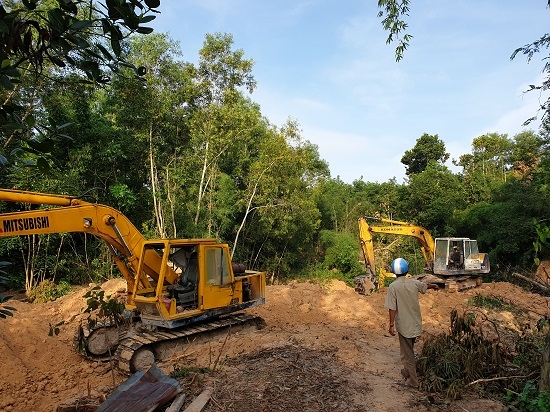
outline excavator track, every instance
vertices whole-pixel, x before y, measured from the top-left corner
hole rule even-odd
[[[186,345],[199,339],[211,338],[223,332],[227,333],[250,326],[260,329],[265,325],[262,317],[246,314],[235,314],[213,320],[203,324],[194,324],[182,329],[171,330],[165,329],[152,332],[128,332],[127,336],[122,338],[115,351],[115,366],[122,373],[128,375],[150,366],[154,363],[164,359],[182,349]]]
[[[463,277],[452,278],[445,281],[445,290],[452,292],[458,292],[466,290],[480,286],[482,283],[482,277],[463,276]]]
[[[437,276],[430,274],[424,274],[413,277],[426,283],[433,283],[437,284],[442,289],[444,289],[449,292],[459,292],[473,288],[478,287],[482,284],[482,278],[477,276],[453,276],[445,277]]]

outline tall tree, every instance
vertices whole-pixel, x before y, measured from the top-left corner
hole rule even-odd
[[[233,40],[231,35],[218,33],[214,35],[206,35],[205,41],[199,53],[199,63],[196,71],[199,96],[197,100],[200,110],[196,112],[191,120],[191,133],[196,155],[200,157],[202,164],[198,186],[194,224],[198,224],[208,193],[216,183],[216,179],[220,174],[220,161],[234,143],[234,139],[245,139],[249,136],[250,126],[238,121],[238,127],[233,127],[232,122],[226,122],[224,118],[228,114],[232,116],[234,112],[233,108],[238,107],[243,100],[239,89],[244,86],[249,93],[253,92],[256,83],[252,74],[253,60],[244,58],[244,52],[240,50],[232,50]]]
[[[321,229],[339,231],[343,231],[351,208],[353,210],[352,187],[338,178],[334,179],[323,179],[314,187],[313,192],[317,207],[321,214]]]
[[[499,264],[504,268],[522,267],[532,270],[534,253],[533,244],[535,237],[535,231],[532,219],[549,215],[543,207],[548,206],[548,199],[541,198],[536,188],[511,176],[507,181],[493,188],[491,201],[481,201],[470,205],[456,214],[456,227],[461,235],[477,239],[481,250],[489,251],[490,255],[491,266],[497,268]]]
[[[292,271],[304,266],[308,262],[313,250],[313,240],[320,223],[320,214],[315,204],[309,185],[310,180],[305,180],[304,175],[316,180],[329,174],[325,163],[320,161],[316,147],[302,140],[296,122],[288,121],[281,129],[269,129],[260,144],[258,153],[244,182],[246,195],[241,201],[242,217],[247,219],[248,225],[241,233],[239,241],[249,255],[246,259],[274,272],[274,276],[286,277]]]
[[[233,50],[233,38],[231,34],[223,33],[217,33],[215,34],[206,34],[203,46],[199,52],[199,60],[197,71],[203,106],[213,103],[220,103],[229,98],[241,88],[244,87],[249,93],[253,92],[256,86],[256,81],[252,74],[252,69],[255,62],[251,59],[245,59],[243,49]]]
[[[463,186],[466,192],[466,198],[469,203],[474,203],[480,201],[487,201],[491,199],[493,189],[507,180],[511,166],[511,157],[513,146],[513,141],[505,134],[489,133],[473,139],[471,153],[465,154],[460,156],[458,161],[454,161],[455,165],[462,167]]]
[[[145,205],[151,205],[151,209],[144,208],[152,219],[150,228],[155,236],[168,237],[176,237],[178,229],[174,215],[173,184],[167,167],[184,151],[188,148],[187,118],[189,114],[190,89],[193,82],[192,65],[180,60],[181,52],[179,44],[165,34],[153,34],[148,36],[134,38],[130,43],[128,58],[147,68],[144,85],[137,79],[126,76],[116,77],[110,86],[106,88],[105,98],[102,104],[104,114],[113,121],[114,126],[125,136],[134,142],[128,147],[125,156],[132,159],[132,164],[127,167],[131,173],[141,178],[141,186],[130,186],[134,193],[143,191],[148,200]]]
[[[465,194],[462,186],[457,176],[450,171],[447,167],[431,161],[423,172],[412,175],[409,180],[409,184],[406,190],[406,197],[401,201],[407,205],[411,221],[428,229],[433,236],[442,236],[455,235],[453,228],[453,218],[455,211],[465,208]]]
[[[409,176],[423,172],[430,161],[434,161],[440,164],[444,164],[448,159],[450,155],[446,152],[446,148],[444,142],[440,140],[438,135],[431,135],[424,133],[416,142],[415,146],[411,150],[407,150],[401,159],[401,163],[405,164],[406,170],[406,174]]]
[[[537,172],[543,152],[543,141],[540,136],[539,136],[532,131],[524,131],[514,136],[509,161],[513,175],[521,179],[527,179],[529,180],[533,178],[533,174]]]

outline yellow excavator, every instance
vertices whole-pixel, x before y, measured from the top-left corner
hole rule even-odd
[[[380,267],[377,274],[374,253],[374,234],[385,234],[414,237],[418,242],[426,264],[424,270],[428,273],[418,276],[428,282],[439,284],[449,291],[462,290],[481,285],[482,280],[480,275],[490,273],[490,264],[488,254],[479,252],[477,242],[478,241],[463,237],[447,237],[433,238],[429,231],[422,227],[406,222],[374,217],[361,216],[358,221],[360,241],[366,268],[366,274],[355,279],[355,289],[362,294],[371,293],[379,287],[383,287],[386,277],[393,277],[392,273],[385,267]]]
[[[86,331],[81,335],[86,353],[91,356],[101,356],[108,353],[115,354],[115,363],[120,371],[130,373],[146,368],[169,352],[169,348],[197,338],[199,334],[251,324],[261,325],[261,319],[242,313],[234,313],[253,306],[265,304],[265,272],[245,270],[244,265],[232,263],[228,245],[209,238],[193,239],[162,239],[146,240],[126,216],[111,207],[84,201],[77,197],[15,190],[0,189],[0,201],[42,205],[46,208],[7,213],[0,213],[0,237],[73,232],[88,233],[104,240],[112,253],[113,259],[126,281],[127,287],[125,304],[127,313],[134,319],[130,326],[108,325]]]

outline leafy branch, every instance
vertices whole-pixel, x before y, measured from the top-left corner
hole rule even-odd
[[[408,46],[410,41],[414,36],[405,33],[401,38],[400,34],[408,28],[408,24],[405,22],[404,17],[409,16],[409,0],[378,0],[378,8],[381,9],[378,13],[378,18],[383,17],[382,23],[384,30],[389,32],[386,44],[389,44],[396,40],[397,42],[395,53],[396,62],[402,60],[404,53]]]

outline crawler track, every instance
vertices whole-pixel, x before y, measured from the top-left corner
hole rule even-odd
[[[466,290],[473,288],[478,287],[482,284],[482,278],[478,276],[449,276],[445,277],[443,276],[437,276],[430,274],[425,274],[414,277],[417,279],[427,283],[433,283],[438,284],[440,288],[444,289],[450,292],[458,292]]]
[[[125,374],[131,374],[138,370],[143,369],[179,350],[181,351],[183,346],[199,339],[210,338],[222,333],[228,333],[232,330],[239,330],[247,326],[251,326],[257,329],[263,327],[264,322],[262,318],[246,314],[234,314],[202,324],[195,324],[182,329],[172,330],[165,329],[153,332],[131,332],[120,341],[115,353],[115,365],[119,371]]]

